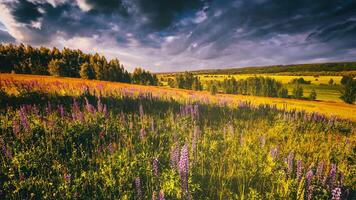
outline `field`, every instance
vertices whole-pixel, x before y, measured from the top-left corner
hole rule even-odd
[[[277,80],[286,85],[288,90],[291,95],[293,88],[293,84],[289,84],[292,80],[298,78],[302,78],[306,81],[311,81],[311,84],[303,84],[302,86],[304,90],[304,96],[308,96],[312,89],[315,89],[317,96],[317,100],[339,102],[343,102],[340,98],[340,90],[341,88],[340,83],[342,76],[303,76],[286,75],[260,74],[239,74],[235,75],[217,74],[201,74],[197,75],[203,83],[205,83],[210,80],[223,81],[224,79],[228,79],[233,77],[237,80],[241,79],[245,79],[249,77],[258,76],[270,77]],[[161,77],[168,78],[172,78],[175,76],[171,75],[159,74],[158,77],[161,78]],[[334,85],[328,85],[330,79],[333,79]],[[167,82],[163,82],[164,85],[167,85]]]
[[[2,150],[0,157],[0,195],[1,199],[175,199],[354,199],[356,194],[355,180],[356,106],[338,102],[308,101],[236,95],[211,95],[206,92],[195,92],[185,90],[69,78],[56,78],[44,76],[0,74],[1,87],[0,110],[0,143]]]

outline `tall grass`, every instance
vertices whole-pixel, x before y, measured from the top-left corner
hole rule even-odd
[[[269,105],[254,106],[244,101],[232,108],[223,103],[178,101],[167,96],[160,97],[149,93],[136,93],[128,88],[123,92],[104,92],[81,86],[74,86],[70,89],[62,87],[49,91],[45,85],[9,82],[3,85],[0,115],[0,143],[2,151],[0,155],[0,198],[5,199],[143,199],[347,199],[355,198],[355,146],[356,142],[354,122],[333,118],[329,118],[317,113],[281,110]]]

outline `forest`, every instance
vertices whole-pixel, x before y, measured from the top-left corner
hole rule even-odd
[[[29,45],[19,45],[7,44],[9,45],[0,44],[0,73],[32,74],[39,75],[48,75],[64,77],[69,77],[101,80],[117,82],[133,83],[147,85],[157,85],[158,81],[156,76],[148,71],[137,67],[132,74],[127,71],[117,58],[109,60],[97,53],[93,55],[84,53],[80,50],[74,50],[67,48],[60,50],[55,47],[51,49],[44,47],[36,48]]]

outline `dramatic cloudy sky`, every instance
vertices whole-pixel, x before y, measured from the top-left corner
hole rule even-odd
[[[20,42],[37,46],[80,48],[86,52],[98,52],[110,58],[117,57],[129,70],[138,65],[156,72],[189,70],[278,64],[356,60],[356,0],[198,0],[0,0],[0,42]]]

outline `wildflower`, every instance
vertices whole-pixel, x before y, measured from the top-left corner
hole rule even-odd
[[[172,168],[174,169],[178,169],[179,165],[178,167],[179,163],[179,149],[175,146],[174,145],[171,149],[170,154],[170,163]]]
[[[71,175],[67,173],[64,174],[64,178],[68,183],[70,181],[71,177]]]
[[[62,118],[65,116],[65,111],[63,105],[59,105],[58,108],[58,110]]]
[[[337,168],[335,164],[331,164],[331,168],[329,174],[329,187],[332,188],[333,188],[334,183],[335,181]]]
[[[24,127],[25,131],[29,131],[30,129],[29,123],[27,117],[26,118],[25,108],[23,107],[22,106],[19,112],[20,119],[23,127]]]
[[[179,172],[181,180],[181,184],[183,195],[184,196],[189,195],[188,190],[188,186],[189,168],[189,156],[188,147],[186,143],[182,148],[181,151],[180,159],[179,164]]]
[[[97,108],[98,112],[102,112],[103,110],[103,103],[102,105],[101,100],[99,97],[97,103]]]
[[[274,147],[276,148],[272,148],[270,151],[270,154],[274,161],[275,160],[278,158],[278,147]]]
[[[12,126],[13,130],[13,134],[14,133],[17,138],[20,131],[20,127],[17,120],[14,120]]]
[[[302,162],[303,161],[299,160],[297,162],[297,167],[296,172],[297,180],[299,181],[301,177],[302,173]]]
[[[112,143],[111,142],[108,146],[108,148],[111,154],[115,151],[114,150]]]
[[[159,200],[165,200],[165,197],[163,192],[161,191],[160,190],[159,196]]]
[[[159,167],[158,164],[159,166],[158,158],[154,158],[153,163],[153,169],[154,175],[158,178],[159,171]]]
[[[310,186],[312,179],[314,175],[312,170],[309,170],[306,174],[307,187],[308,186]]]
[[[294,157],[294,153],[292,152],[290,152],[287,159],[288,167],[288,171],[290,174],[293,170],[293,165]]]
[[[342,193],[340,188],[338,186],[336,189],[335,187],[332,191],[332,200],[340,200],[341,199],[341,195]]]
[[[313,187],[312,185],[311,187],[311,182],[314,175],[313,176],[313,172],[314,171],[310,170],[306,173],[306,196],[308,200],[312,199]]]
[[[137,195],[138,198],[136,199],[142,199],[142,195],[141,182],[140,177],[136,177],[135,180],[135,184]]]
[[[85,105],[87,111],[92,114],[95,114],[96,111],[95,110],[94,105],[93,107],[85,96],[86,107]]]

